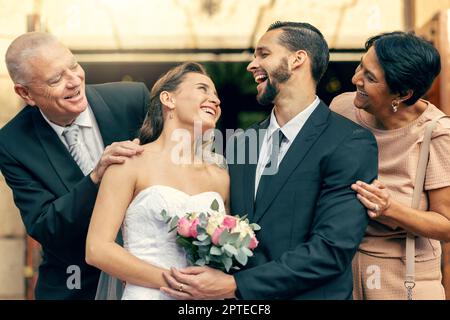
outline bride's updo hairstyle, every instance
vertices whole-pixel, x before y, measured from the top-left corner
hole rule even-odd
[[[171,69],[157,80],[150,93],[150,102],[148,112],[141,128],[140,127],[139,135],[140,143],[143,144],[149,143],[155,141],[160,135],[163,129],[164,122],[163,111],[163,106],[160,100],[160,95],[163,91],[172,92],[176,91],[186,75],[189,73],[197,73],[209,76],[202,65],[194,62],[186,62]]]

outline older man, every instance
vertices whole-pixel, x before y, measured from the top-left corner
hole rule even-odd
[[[85,239],[99,184],[108,165],[124,163],[125,158],[139,154],[143,149],[134,138],[147,112],[148,91],[144,84],[118,83],[95,85],[85,85],[85,74],[73,55],[67,48],[51,35],[44,33],[28,33],[20,36],[11,43],[6,54],[6,64],[16,92],[27,104],[15,117],[0,130],[0,169],[13,193],[15,203],[19,209],[28,234],[39,242],[43,249],[43,260],[39,270],[39,277],[36,289],[36,299],[94,299],[100,272],[85,263]]]

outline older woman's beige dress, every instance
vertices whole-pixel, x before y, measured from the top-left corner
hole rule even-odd
[[[341,94],[333,100],[330,106],[332,110],[369,129],[374,135],[377,141],[379,149],[379,180],[385,184],[393,198],[406,205],[411,206],[416,168],[418,163],[419,149],[427,122],[439,116],[444,115],[436,106],[424,100],[428,105],[427,109],[417,119],[406,126],[395,130],[378,130],[375,125],[375,118],[368,113],[355,107],[353,103],[356,92]],[[407,299],[406,291],[404,287],[405,269],[405,254],[406,232],[388,220],[379,221],[371,220],[367,229],[365,236],[353,261],[354,285],[354,299]],[[445,299],[445,293],[441,281],[441,247],[439,241],[422,237],[416,237],[416,263],[415,267],[416,285],[413,291],[413,299]],[[450,119],[444,118],[439,120],[432,137],[429,162],[427,167],[424,190],[421,199],[420,210],[428,210],[428,202],[426,191],[450,186]]]

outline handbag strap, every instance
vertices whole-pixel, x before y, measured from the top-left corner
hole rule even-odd
[[[428,163],[430,146],[432,133],[437,123],[442,118],[447,116],[443,115],[438,117],[437,117],[430,122],[425,129],[423,141],[420,147],[418,166],[417,168],[415,182],[411,207],[415,209],[419,208],[421,196],[424,186],[426,169]],[[407,290],[408,300],[412,300],[412,290],[415,285],[415,235],[411,233],[407,233],[406,242],[406,274],[404,284]]]

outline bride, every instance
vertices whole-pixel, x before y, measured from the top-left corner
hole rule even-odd
[[[225,204],[229,194],[229,177],[227,171],[215,163],[196,158],[196,142],[201,138],[195,136],[194,124],[201,123],[201,133],[214,128],[221,112],[220,103],[213,83],[200,64],[189,62],[180,65],[170,70],[157,81],[151,91],[151,99],[148,113],[140,132],[140,139],[145,148],[142,155],[126,160],[124,164],[109,167],[102,180],[89,227],[86,246],[86,259],[87,263],[126,283],[122,299],[171,299],[158,289],[167,285],[162,274],[171,267],[182,268],[187,264],[184,252],[175,242],[175,232],[168,233],[169,228],[160,215],[161,211],[165,210],[169,216],[181,216],[188,212],[208,210],[213,200],[217,200],[221,210],[225,210]],[[114,242],[121,227],[125,246],[122,247]],[[181,133],[189,133],[188,140],[184,139],[180,148],[180,141],[173,139]],[[187,158],[191,161],[178,161]]]

